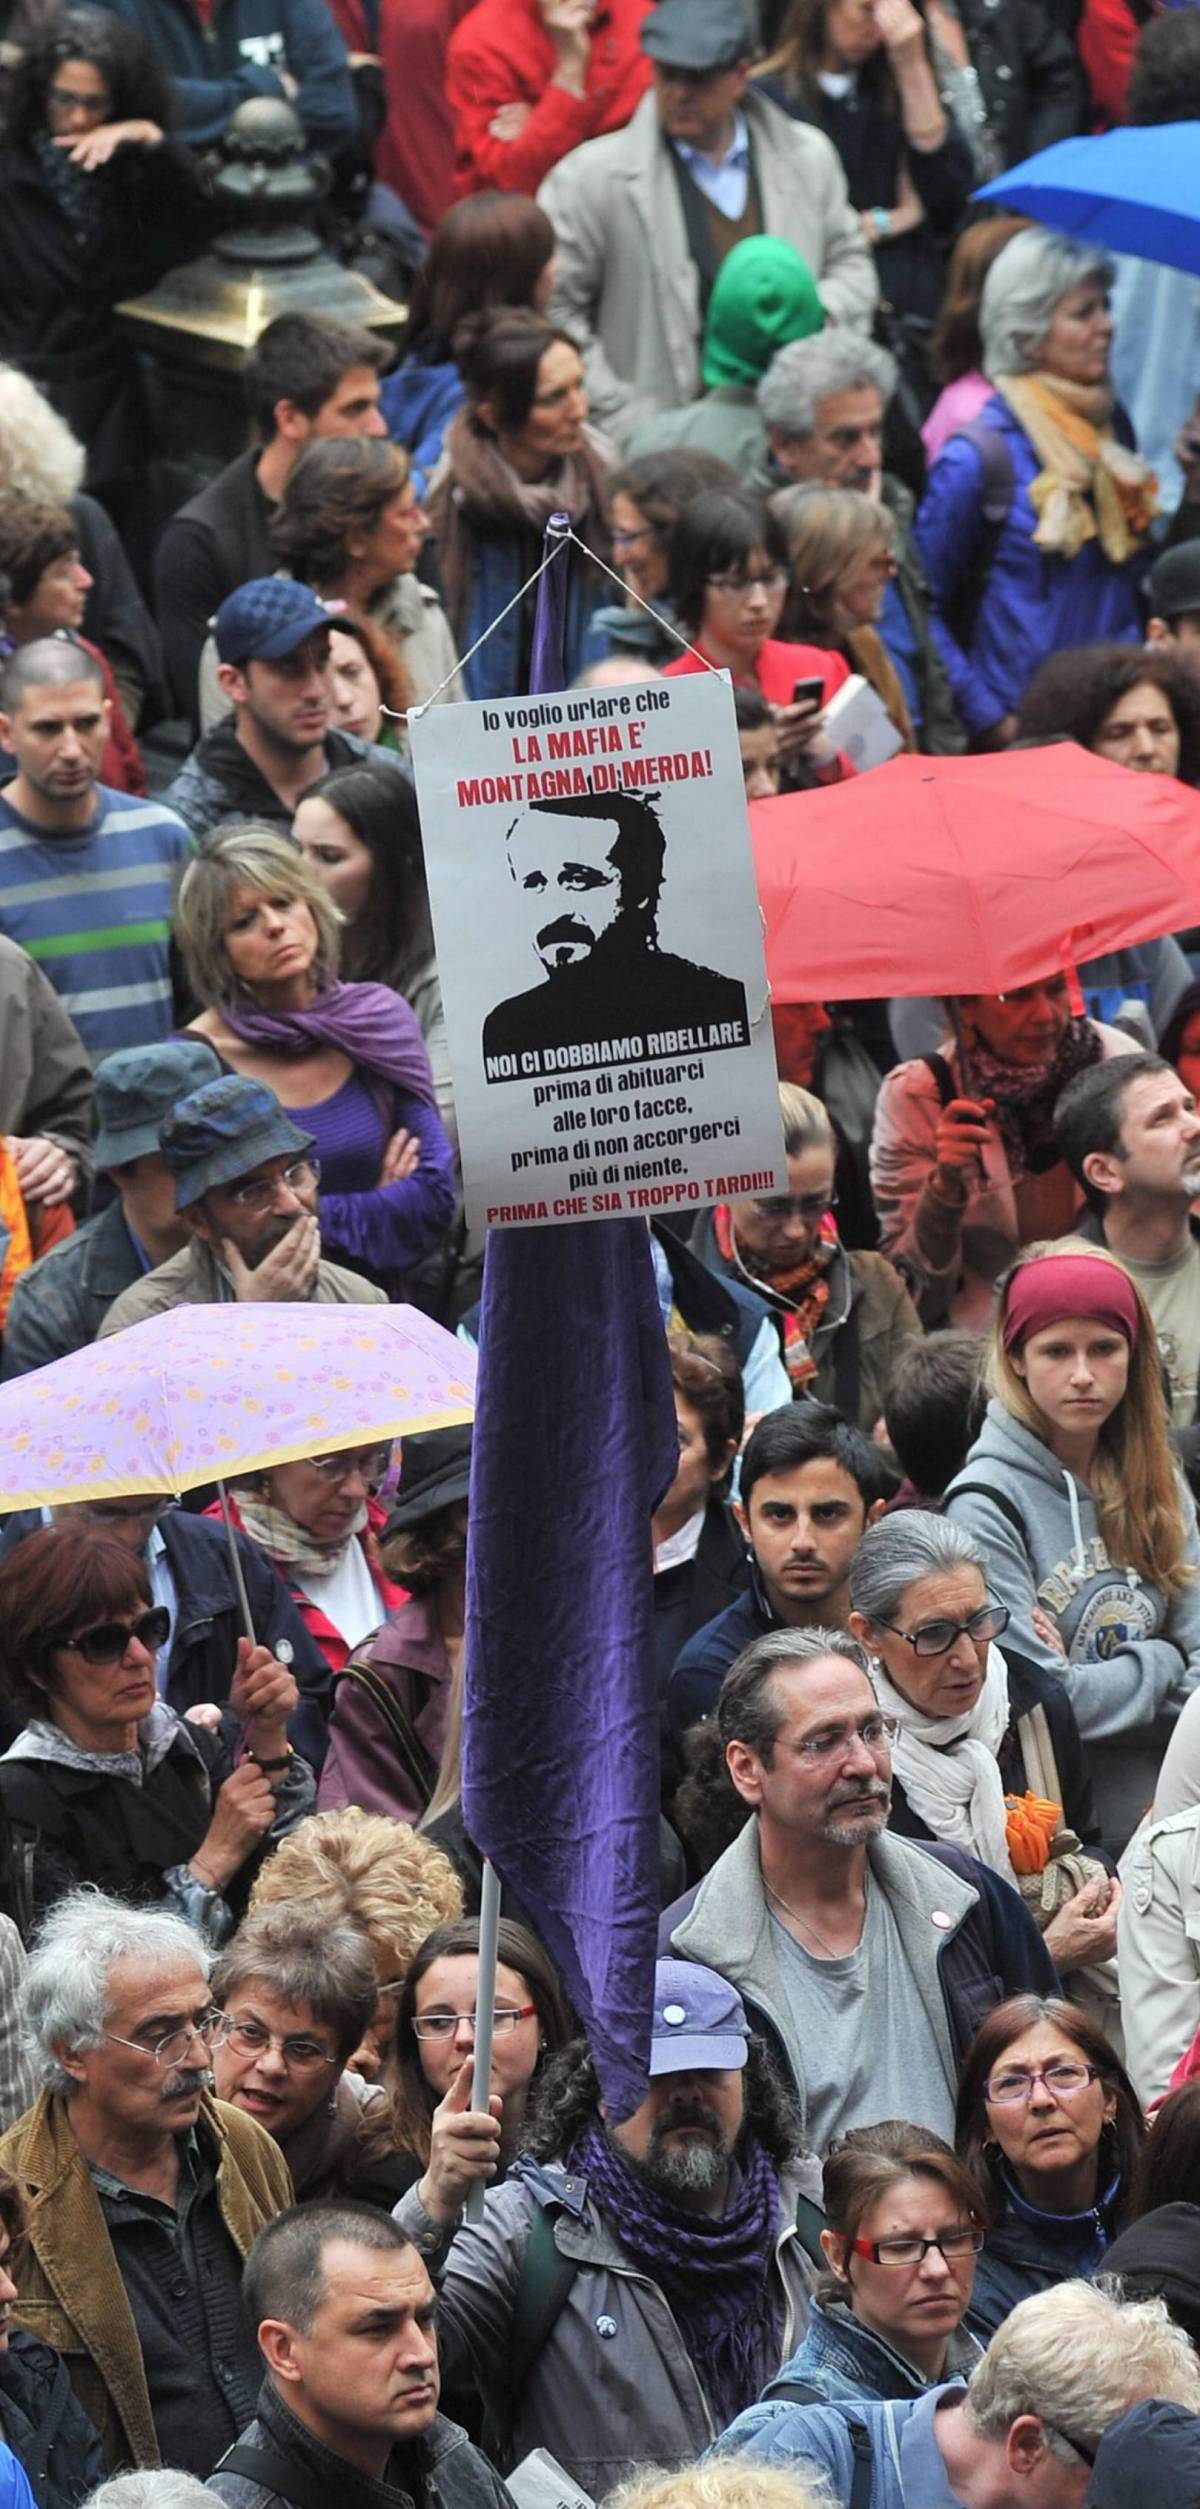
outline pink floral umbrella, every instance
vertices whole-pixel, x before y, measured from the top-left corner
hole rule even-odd
[[[468,1421],[474,1414],[475,1354],[439,1325],[410,1307],[234,1303],[179,1306],[0,1387],[0,1511],[151,1492],[171,1494],[273,1464]]]

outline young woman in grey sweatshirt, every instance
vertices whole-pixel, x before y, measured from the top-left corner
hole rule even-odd
[[[1069,1238],[1021,1258],[1002,1288],[989,1357],[993,1399],[967,1461],[946,1492],[946,1512],[973,1532],[987,1550],[989,1591],[1010,1610],[1010,1643],[1064,1681],[1088,1752],[1105,1845],[1119,1854],[1154,1793],[1158,1769],[1175,1720],[1200,1678],[1200,1547],[1194,1503],[1170,1453],[1161,1371],[1151,1320],[1138,1290],[1112,1257]]]

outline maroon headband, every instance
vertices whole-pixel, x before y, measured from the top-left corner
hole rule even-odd
[[[1001,1335],[1006,1352],[1021,1346],[1030,1334],[1062,1319],[1078,1316],[1092,1319],[1121,1333],[1133,1348],[1138,1339],[1139,1313],[1136,1294],[1126,1273],[1116,1264],[1088,1254],[1061,1253],[1040,1257],[1022,1265],[1011,1279]]]

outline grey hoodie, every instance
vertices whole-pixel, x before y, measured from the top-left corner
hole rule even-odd
[[[1049,1447],[993,1399],[966,1462],[946,1492],[945,1512],[978,1538],[987,1552],[989,1589],[1011,1612],[1008,1641],[1016,1651],[1063,1680],[1085,1742],[1120,1739],[1134,1750],[1150,1748],[1150,1730],[1162,1719],[1173,1721],[1200,1678],[1200,1575],[1178,1595],[1170,1596],[1110,1559],[1099,1532],[1096,1505],[1088,1488],[1060,1464]],[[1040,1637],[1031,1619],[1035,1605],[1055,1619],[1068,1654],[1065,1664]],[[1189,1562],[1200,1571],[1200,1545],[1193,1499],[1181,1479]],[[1006,1501],[1024,1526],[1024,1540],[1015,1522],[981,1491],[984,1483]]]

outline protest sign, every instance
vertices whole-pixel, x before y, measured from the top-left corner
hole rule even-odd
[[[724,677],[705,675],[429,709],[412,721],[411,741],[451,1059],[468,1213],[474,1225],[498,1227],[653,1214],[786,1187],[766,974],[731,690]]]

